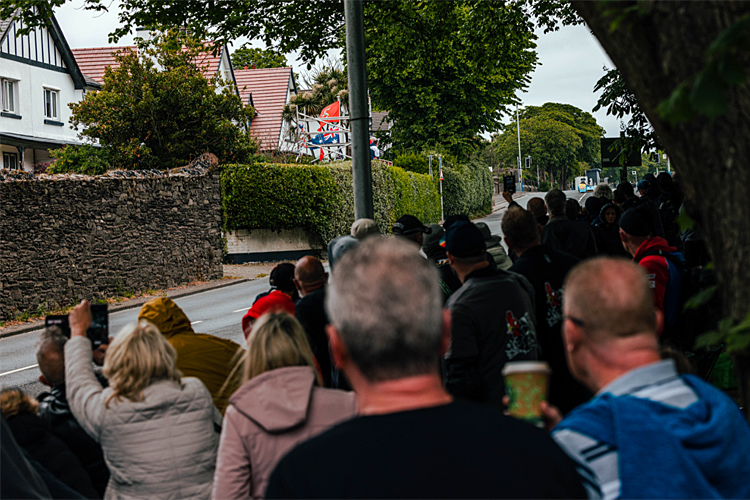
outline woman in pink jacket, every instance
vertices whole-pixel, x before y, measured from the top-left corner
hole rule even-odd
[[[255,324],[248,339],[247,357],[245,361],[243,384],[230,398],[224,420],[219,449],[212,495],[216,500],[263,497],[270,476],[278,461],[296,445],[355,415],[356,403],[353,393],[323,388],[307,338],[299,322],[285,311],[264,314]]]

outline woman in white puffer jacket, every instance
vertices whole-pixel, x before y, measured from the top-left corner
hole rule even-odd
[[[104,375],[108,378],[110,387],[103,389],[94,375],[91,364],[91,343],[85,334],[91,320],[89,304],[84,300],[70,315],[71,339],[65,346],[65,365],[67,397],[73,414],[86,432],[101,444],[111,475],[104,498],[210,498],[219,437],[214,426],[221,418],[206,387],[196,377],[181,378],[175,366],[176,353],[153,324],[143,321],[126,326],[108,347],[104,365]]]

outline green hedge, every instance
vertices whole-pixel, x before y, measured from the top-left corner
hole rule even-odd
[[[324,241],[349,232],[354,216],[351,162],[336,162],[323,165],[288,165],[261,163],[250,165],[224,165],[222,173],[222,201],[225,217],[224,230],[271,228],[269,229],[290,229],[299,227],[319,234]],[[396,219],[406,213],[414,215],[425,223],[438,222],[440,217],[440,200],[435,180],[426,175],[418,174],[373,161],[372,170],[375,219],[383,233],[388,233]]]
[[[465,164],[452,164],[443,168],[444,174],[443,191],[445,210],[445,216],[464,214],[471,216],[480,216],[491,212],[493,194],[494,190],[492,176],[487,165],[479,160],[470,160]]]

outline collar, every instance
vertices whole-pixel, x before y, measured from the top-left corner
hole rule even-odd
[[[473,271],[466,276],[464,282],[468,281],[469,279],[476,278],[480,278],[489,277],[493,276],[497,274],[495,268],[494,270],[490,264],[480,269]]]
[[[630,371],[623,375],[617,378],[599,391],[597,395],[609,393],[615,396],[620,396],[634,393],[648,386],[658,384],[678,376],[673,359],[668,359],[662,361],[643,366]]]
[[[551,222],[563,220],[569,221],[570,219],[565,215],[561,215],[550,218],[547,223]]]

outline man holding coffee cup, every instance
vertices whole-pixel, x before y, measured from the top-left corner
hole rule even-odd
[[[625,259],[596,258],[577,265],[566,278],[563,335],[570,373],[596,394],[595,398],[575,410],[562,420],[554,407],[541,405],[549,424],[557,423],[551,435],[576,463],[590,497],[617,498],[745,498],[750,497],[750,464],[745,455],[750,445],[750,429],[733,400],[695,376],[679,374],[672,360],[660,358],[657,332],[661,330],[664,315],[655,308],[645,271]]]

